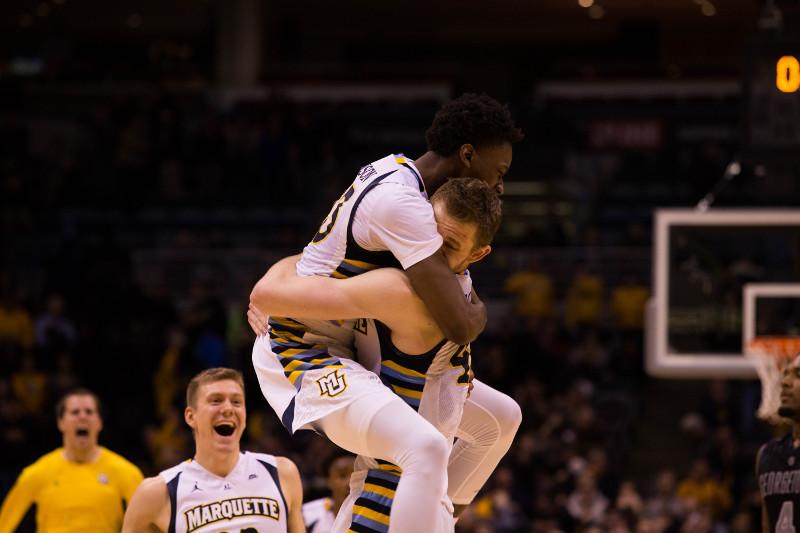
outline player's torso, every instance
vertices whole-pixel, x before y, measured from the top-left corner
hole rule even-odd
[[[789,533],[800,527],[800,449],[795,449],[792,442],[791,433],[783,438],[770,441],[762,452],[758,466],[758,482],[768,517],[770,527],[769,531],[779,533]]]
[[[389,250],[366,250],[359,245],[353,235],[353,226],[358,209],[365,195],[381,184],[388,183],[399,183],[419,192],[421,197],[426,198],[421,179],[411,164],[402,156],[391,155],[363,167],[352,184],[336,202],[311,241],[304,249],[297,271],[300,276],[320,275],[338,278],[348,278],[379,267],[400,266]],[[303,333],[302,337],[306,344],[312,345],[317,344],[324,345],[329,353],[335,356],[352,357],[353,333],[354,320],[340,320],[332,321],[295,319]],[[359,219],[359,223],[369,224],[368,220]]]
[[[380,374],[381,380],[424,418],[430,422],[448,439],[453,439],[460,422],[469,385],[468,374],[471,364],[470,347],[443,340],[424,355],[406,355],[394,346],[389,329],[381,323],[374,320],[359,320],[354,327],[357,358],[365,368]],[[465,297],[469,297],[472,285],[469,274],[458,276]]]
[[[36,497],[38,531],[46,533],[73,532],[109,532],[118,531],[121,526],[123,513],[122,498],[113,469],[105,459],[92,464],[76,464],[63,461],[53,461],[47,476],[48,480]]]
[[[304,520],[308,533],[330,533],[334,524],[335,516],[331,507],[332,506],[331,499],[326,497],[305,503],[302,508]]]
[[[161,473],[161,477],[166,481],[173,511],[171,518],[175,533],[222,533],[285,533],[287,529],[287,512],[285,500],[279,484],[275,457],[263,454],[243,453],[233,471],[224,478],[213,475],[194,462],[187,462]]]

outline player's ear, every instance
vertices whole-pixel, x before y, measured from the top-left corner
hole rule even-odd
[[[491,245],[486,245],[481,247],[480,247],[473,251],[470,255],[469,259],[469,263],[474,263],[481,260],[488,255],[491,251]]]
[[[184,414],[185,422],[193,429],[195,429],[196,422],[195,421],[195,414],[194,410],[190,405],[185,408]]]
[[[475,154],[475,150],[473,145],[469,144],[465,144],[460,147],[458,154],[459,154],[459,159],[462,165],[467,168],[471,168]]]

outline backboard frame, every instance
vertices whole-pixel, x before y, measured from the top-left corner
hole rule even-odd
[[[786,209],[721,209],[702,212],[694,209],[658,209],[654,211],[653,284],[653,296],[648,303],[646,321],[646,370],[651,376],[666,378],[732,378],[747,379],[756,377],[754,366],[742,353],[726,353],[722,354],[706,353],[680,354],[672,352],[668,345],[667,325],[669,304],[668,291],[670,236],[669,228],[674,225],[719,226],[763,226],[800,225],[800,210]]]

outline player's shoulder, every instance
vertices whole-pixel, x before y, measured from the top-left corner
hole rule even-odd
[[[101,452],[103,459],[117,469],[126,472],[141,472],[139,468],[133,463],[121,455],[104,447],[101,447]]]
[[[30,478],[49,473],[54,469],[57,468],[65,463],[65,459],[63,457],[63,448],[59,448],[45,454],[23,469],[22,477],[26,478]]]
[[[787,452],[787,450],[793,446],[791,433],[788,433],[781,436],[773,438],[761,446],[757,454],[757,460],[759,461],[765,458]]]
[[[306,524],[317,520],[327,512],[330,508],[330,500],[328,497],[324,497],[307,502],[302,505],[302,511]]]
[[[249,461],[255,461],[263,464],[265,463],[272,466],[277,466],[277,457],[273,455],[265,453],[256,452],[248,451],[244,451],[243,454],[245,458]]]
[[[381,185],[394,185],[415,193],[417,195],[421,195],[425,190],[421,177],[412,160],[406,157],[402,154],[390,154],[363,167],[359,173],[359,180],[365,181],[370,178],[375,177],[381,177]]]
[[[169,483],[173,481],[177,476],[183,473],[190,468],[193,462],[190,458],[170,468],[164,470],[159,473],[155,478],[159,478],[165,483]]]

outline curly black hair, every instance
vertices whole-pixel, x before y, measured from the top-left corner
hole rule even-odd
[[[426,139],[429,150],[443,156],[450,156],[466,143],[475,146],[495,146],[504,142],[515,143],[525,138],[521,129],[515,126],[509,108],[488,95],[467,93],[449,102],[445,103],[435,116],[432,124],[426,133]]]

